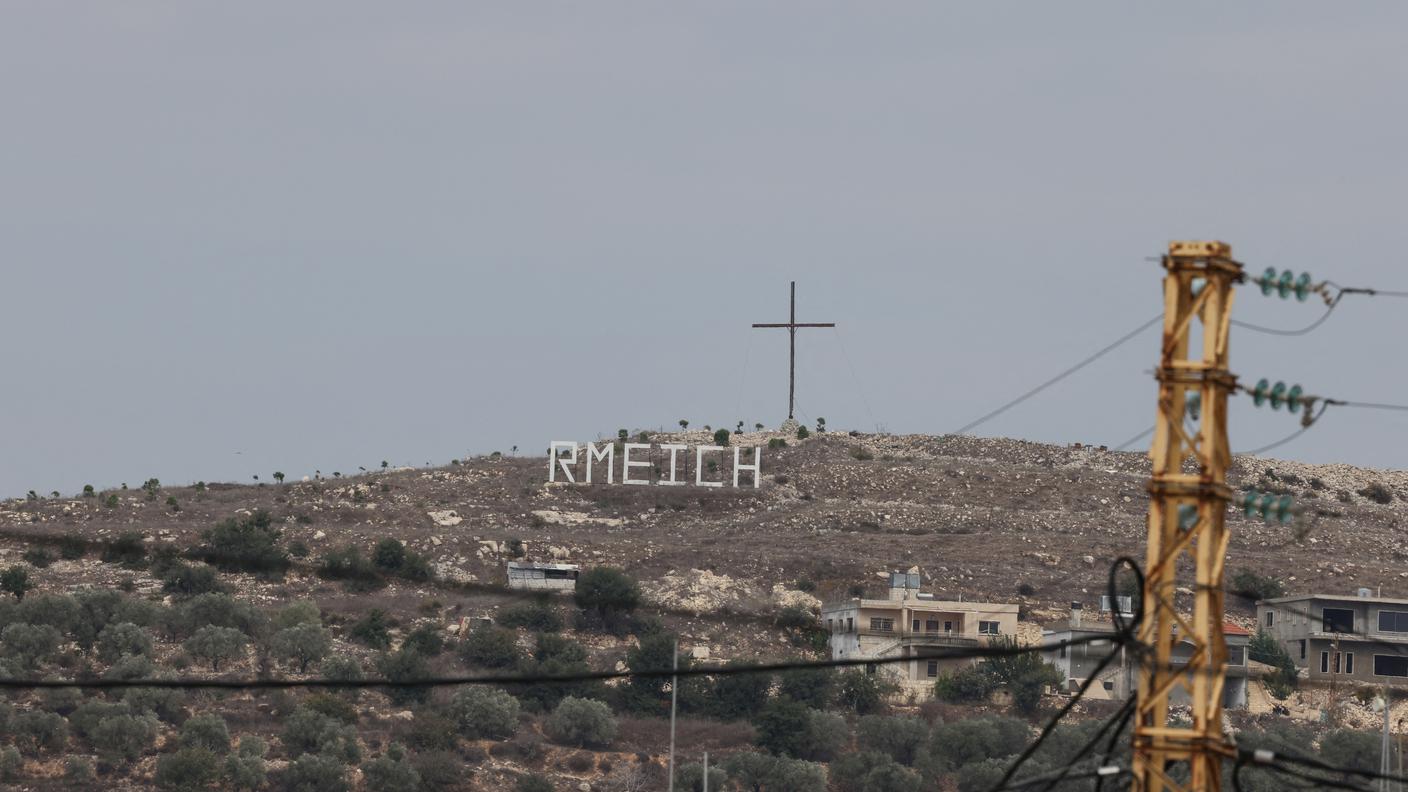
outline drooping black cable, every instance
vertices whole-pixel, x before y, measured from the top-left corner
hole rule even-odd
[[[1161,314],[1145,322],[1108,345],[1048,380],[1010,401],[950,433],[952,435],[960,435],[998,416],[1089,365],[1164,319]]]

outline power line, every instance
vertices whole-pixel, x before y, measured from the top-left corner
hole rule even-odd
[[[965,647],[918,647],[914,655],[867,659],[859,658],[819,661],[796,661],[711,667],[697,666],[685,669],[648,669],[548,675],[486,675],[436,676],[402,680],[378,679],[335,679],[323,677],[300,679],[255,678],[251,679],[154,678],[124,679],[28,679],[0,678],[0,689],[39,689],[62,688],[100,689],[149,688],[231,689],[350,688],[412,688],[472,685],[497,685],[502,686],[603,681],[612,679],[726,676],[824,668],[843,668],[897,664],[920,660],[980,659],[1017,656],[1079,646],[1109,640],[1106,636],[1090,636],[1082,638],[1073,638],[1053,644],[1036,644],[1028,646],[996,645]]]
[[[1163,315],[1157,315],[1093,354],[1032,389],[992,411],[950,433],[952,435],[960,435],[992,419],[1072,375],[1135,337],[1147,329],[1162,321]]]

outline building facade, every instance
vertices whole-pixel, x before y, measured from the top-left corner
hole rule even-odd
[[[836,660],[876,659],[901,660],[868,667],[869,671],[886,674],[904,690],[922,698],[932,695],[934,681],[943,671],[973,664],[973,659],[930,659],[923,657],[926,649],[980,646],[1001,636],[1016,637],[1019,606],[1014,604],[938,600],[920,592],[918,571],[891,574],[889,596],[884,599],[855,598],[830,603],[822,607],[821,619],[830,634],[829,642],[831,657]]]
[[[1372,685],[1408,685],[1408,599],[1373,597],[1370,589],[1361,589],[1357,595],[1310,594],[1284,597],[1257,602],[1257,625],[1279,641],[1310,680],[1322,682],[1348,681]]]
[[[511,561],[507,565],[507,578],[509,589],[529,590],[573,592],[580,572],[579,566],[570,564],[555,564]]]
[[[1072,603],[1071,623],[1049,627],[1043,631],[1044,660],[1058,669],[1064,679],[1063,690],[1073,692],[1092,676],[1112,651],[1120,654],[1100,671],[1097,681],[1087,689],[1085,696],[1096,699],[1125,700],[1137,689],[1139,657],[1113,642],[1114,628],[1109,622],[1084,623],[1081,603]],[[1230,623],[1223,626],[1227,653],[1223,693],[1223,706],[1231,710],[1246,707],[1248,677],[1261,672],[1248,664],[1249,631]],[[1175,664],[1186,663],[1194,649],[1191,643],[1180,641],[1173,648],[1170,660]],[[1177,686],[1169,695],[1173,704],[1187,704],[1189,692]],[[1081,641],[1075,645],[1068,644],[1074,640]]]

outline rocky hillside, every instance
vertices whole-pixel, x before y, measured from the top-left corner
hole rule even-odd
[[[1123,554],[1143,559],[1148,462],[1143,454],[964,437],[823,434],[764,451],[762,486],[750,489],[548,483],[545,457],[477,458],[440,468],[392,470],[355,477],[272,484],[161,488],[155,497],[137,489],[70,498],[0,502],[0,560],[23,552],[22,535],[107,537],[135,531],[147,542],[188,546],[215,521],[263,508],[281,522],[287,539],[303,542],[313,559],[332,546],[397,537],[428,558],[441,578],[491,590],[504,583],[504,562],[515,556],[630,569],[658,604],[682,613],[769,612],[780,602],[808,603],[875,584],[883,570],[919,566],[927,589],[942,595],[1024,602],[1033,611],[1059,610],[1073,600],[1092,600],[1102,592],[1110,560]],[[1293,494],[1307,509],[1299,523],[1285,527],[1232,515],[1229,569],[1245,567],[1282,579],[1288,591],[1382,588],[1384,595],[1408,595],[1405,547],[1399,525],[1408,508],[1408,473],[1238,457],[1231,483]],[[77,582],[92,570],[59,564],[37,573]],[[651,442],[708,443],[704,432],[652,436]],[[764,444],[777,435],[750,433],[735,439],[741,445]]]

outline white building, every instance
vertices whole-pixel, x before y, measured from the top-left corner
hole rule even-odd
[[[508,587],[512,589],[573,592],[580,572],[578,565],[523,562],[512,561],[507,564]]]

